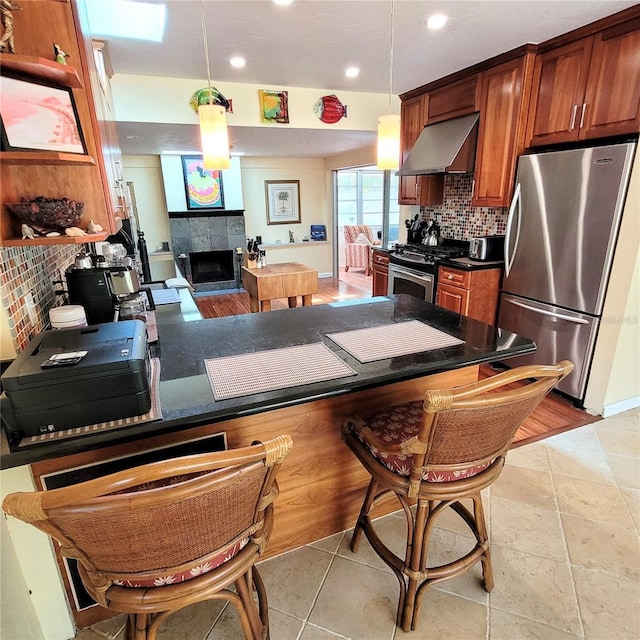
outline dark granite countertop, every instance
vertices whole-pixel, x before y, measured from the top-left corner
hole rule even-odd
[[[439,264],[442,266],[446,266],[468,271],[484,270],[489,269],[504,268],[504,261],[480,261],[467,257],[460,258],[443,259]],[[389,254],[393,251],[393,247],[374,246],[373,249],[382,253]]]
[[[532,341],[405,295],[382,297],[211,319],[199,319],[197,311],[177,308],[156,313],[160,343],[157,350],[161,362],[160,395],[163,420],[80,437],[21,448],[9,447],[3,430],[2,467],[10,467],[153,436],[291,405],[477,364],[501,360],[536,349]],[[214,400],[204,363],[205,359],[322,342],[357,372],[355,376],[220,401]],[[329,333],[385,325],[414,319],[418,320],[463,340],[461,345],[362,364],[325,336]]]
[[[471,271],[504,268],[504,261],[480,261],[467,257],[461,258],[454,258],[442,261],[440,265],[447,266],[466,271]]]

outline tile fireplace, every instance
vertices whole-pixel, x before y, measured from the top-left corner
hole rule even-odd
[[[207,211],[169,212],[170,230],[173,250],[176,262],[184,271],[183,275],[193,286],[195,291],[235,289],[240,281],[240,263],[235,258],[235,249],[246,245],[244,210],[221,210],[219,211]]]

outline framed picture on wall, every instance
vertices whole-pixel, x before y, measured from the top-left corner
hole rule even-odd
[[[220,170],[205,170],[202,156],[181,156],[185,189],[187,210],[218,209],[224,209],[222,174]]]
[[[267,210],[267,225],[301,223],[299,184],[299,180],[279,181],[269,180],[265,182],[265,191]]]
[[[86,149],[72,92],[69,88],[51,86],[30,80],[2,76],[2,99],[0,108],[2,143],[2,151],[23,150],[86,154]]]

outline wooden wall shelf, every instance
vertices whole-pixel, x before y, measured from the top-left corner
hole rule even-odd
[[[15,74],[26,75],[34,77],[60,85],[72,88],[82,88],[82,83],[79,75],[77,71],[73,66],[65,65],[40,57],[4,53],[0,55],[0,73],[4,75],[8,72]]]
[[[5,247],[24,246],[58,245],[63,244],[81,244],[104,241],[109,236],[108,231],[95,234],[90,234],[78,237],[71,237],[63,235],[56,237],[49,238],[45,237],[37,237],[34,239],[6,239],[1,241],[1,245]]]
[[[34,150],[32,151],[10,151],[0,152],[0,161],[13,164],[27,164],[50,165],[73,164],[92,165],[96,165],[96,161],[92,156],[77,154],[58,152],[49,152]]]

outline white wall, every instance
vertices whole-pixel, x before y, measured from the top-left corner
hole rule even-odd
[[[333,124],[327,124],[320,121],[312,109],[318,98],[333,92],[329,90],[216,82],[214,86],[233,102],[233,113],[227,114],[228,126],[283,127],[341,130],[376,131],[378,117],[389,110],[389,94],[340,91],[336,92],[339,98],[348,108],[348,116]],[[197,116],[189,104],[192,94],[207,85],[204,80],[115,74],[110,82],[114,100],[116,119],[120,121],[185,124],[198,124]],[[258,89],[288,90],[289,124],[261,123]],[[392,113],[400,113],[400,102],[397,96],[392,96]]]
[[[163,187],[162,176],[159,156],[128,156],[123,159],[124,173],[126,181],[133,183],[135,197],[140,228],[145,234],[148,252],[152,253],[164,242],[170,242],[169,222]]]
[[[640,405],[640,225],[640,154],[637,151],[624,210],[600,327],[589,380],[585,397],[585,407],[594,414],[611,415]]]
[[[75,636],[75,625],[70,611],[50,538],[46,534],[14,518],[8,517],[2,531],[2,558],[1,575],[2,585],[1,636],[3,640],[26,640],[43,638],[47,640],[67,640]],[[2,500],[7,494],[18,491],[31,491],[35,489],[29,466],[23,466],[0,471]],[[13,585],[14,589],[8,590],[8,585]]]
[[[187,203],[181,155],[161,154],[160,159],[167,208],[169,212],[187,212]],[[236,210],[243,209],[242,180],[240,162],[238,157],[232,157],[229,170],[222,170],[222,181],[224,208],[230,210]]]

